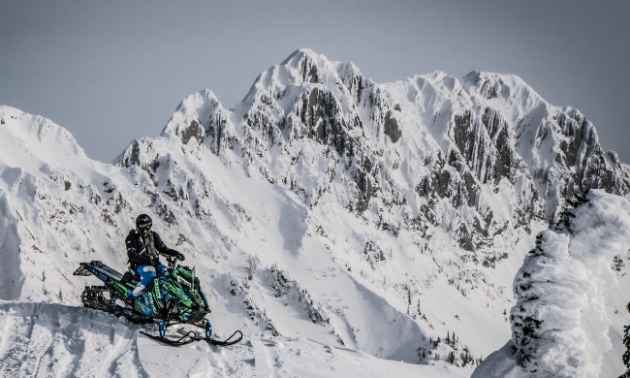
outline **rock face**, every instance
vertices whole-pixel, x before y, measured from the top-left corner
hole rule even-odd
[[[67,277],[76,262],[98,258],[115,265],[126,258],[119,245],[138,212],[152,213],[164,239],[192,257],[215,291],[215,298],[233,301],[245,320],[274,334],[295,334],[296,328],[283,321],[283,313],[265,295],[287,286],[273,297],[304,318],[314,339],[340,343],[382,357],[422,363],[448,363],[470,366],[475,359],[496,350],[511,333],[505,310],[513,304],[509,288],[523,256],[532,246],[535,233],[556,222],[567,201],[596,187],[626,197],[630,189],[630,171],[613,152],[603,153],[594,126],[576,109],[553,107],[516,76],[474,72],[459,80],[440,72],[377,85],[351,63],[333,62],[309,50],[297,50],[282,63],[262,73],[241,102],[226,110],[209,89],[190,96],[181,103],[158,138],[135,140],[110,166],[88,160],[81,151],[44,166],[58,151],[37,151],[39,158],[28,164],[0,152],[0,221],[5,222],[1,232],[14,234],[11,250],[23,274],[3,284],[2,297],[38,300],[49,298],[76,303],[81,286]],[[5,131],[35,148],[42,143],[32,116],[4,106],[0,108]],[[27,260],[39,250],[54,268],[41,279],[42,269]],[[53,281],[58,287],[42,291],[40,283]],[[278,273],[292,281],[279,286]]]
[[[411,229],[435,226],[464,238],[459,243],[472,252],[492,245],[492,236],[508,229],[522,228],[529,234],[532,222],[555,223],[567,200],[595,188],[625,197],[630,189],[628,168],[620,163],[614,152],[604,153],[592,124],[576,109],[551,106],[516,76],[472,72],[460,81],[439,72],[380,86],[364,76],[352,63],[331,62],[309,50],[298,50],[281,64],[271,68],[259,76],[245,99],[231,110],[225,110],[210,91],[205,91],[189,97],[181,105],[163,132],[164,136],[180,140],[182,154],[195,154],[207,148],[229,166],[241,165],[250,176],[262,177],[299,195],[310,209],[316,206],[321,197],[332,191],[343,194],[342,206],[360,215],[369,209],[380,214],[405,215],[410,221],[403,225],[399,220],[393,226]],[[150,168],[159,164],[156,151],[141,155],[140,151],[151,151],[151,140],[134,142],[118,159],[118,165],[130,168],[135,165],[150,173]],[[445,219],[445,210],[453,214]]]

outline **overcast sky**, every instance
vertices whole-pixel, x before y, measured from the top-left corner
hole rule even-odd
[[[627,115],[630,105],[630,0],[584,1],[366,1],[234,1],[219,3],[204,1],[0,1],[0,103],[46,117],[71,131],[89,157],[106,162],[114,158],[135,138],[158,135],[183,97],[205,88],[212,89],[226,108],[240,101],[260,72],[283,61],[292,51],[306,46],[332,60],[353,61],[365,75],[380,83],[440,70],[459,78],[474,69],[519,75],[551,104],[576,106],[596,125],[604,149],[617,151],[623,161],[630,164],[630,122]]]

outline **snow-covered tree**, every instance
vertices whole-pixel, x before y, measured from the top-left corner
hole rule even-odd
[[[557,228],[538,233],[535,247],[526,257],[514,281],[514,291],[517,301],[511,312],[512,339],[504,348],[487,358],[473,376],[546,378],[551,377],[593,378],[600,376],[604,353],[612,348],[608,333],[610,323],[604,305],[607,293],[616,282],[616,277],[611,268],[612,257],[625,253],[630,245],[630,201],[594,189],[574,208],[566,211]]]

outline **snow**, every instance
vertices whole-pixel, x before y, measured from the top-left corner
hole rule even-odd
[[[629,168],[600,150],[594,128],[575,109],[552,107],[516,76],[474,72],[460,81],[440,71],[387,84],[376,84],[350,62],[335,62],[304,48],[261,74],[241,103],[226,109],[209,89],[184,98],[158,137],[135,140],[110,165],[90,160],[65,129],[42,117],[30,115],[8,106],[0,106],[0,250],[4,259],[0,271],[0,297],[4,322],[30,323],[39,321],[32,311],[43,310],[51,317],[39,326],[43,340],[57,340],[25,360],[46,374],[47,361],[60,361],[54,376],[75,369],[105,376],[158,376],[163,368],[178,374],[310,376],[377,374],[383,375],[470,376],[480,357],[503,362],[498,371],[508,371],[507,352],[495,353],[512,334],[508,311],[516,302],[510,288],[527,252],[534,247],[535,235],[555,223],[565,203],[565,193],[578,175],[584,183],[605,186],[599,176],[611,178],[617,194],[624,195]],[[176,360],[164,358],[166,349],[140,336],[135,326],[77,308],[84,285],[99,284],[95,279],[71,276],[80,261],[100,260],[122,272],[127,258],[121,244],[139,213],[150,214],[163,241],[186,255],[186,264],[195,267],[213,311],[208,317],[221,338],[240,328],[246,336],[243,345],[225,351],[203,346],[187,348]],[[629,280],[624,269],[608,272],[612,252],[589,258],[589,295],[611,291],[607,299],[588,308],[593,320],[610,319],[587,328],[575,326],[575,333],[593,342],[591,367],[601,363],[619,372],[620,334],[629,319],[624,313],[624,292],[613,287],[615,279]],[[625,258],[613,236],[626,220],[609,218],[606,241],[587,231],[592,224],[574,224],[585,238],[568,248],[588,257],[589,248],[605,248]],[[115,329],[104,338],[97,332],[86,338],[97,350],[112,350],[105,368],[93,373],[82,358],[93,359],[91,350],[73,346],[71,337],[109,324]],[[571,143],[578,130],[586,132],[570,166],[563,142]],[[40,341],[19,325],[25,352]],[[9,352],[0,358],[0,369],[17,368]],[[616,347],[608,353],[603,332],[612,336]],[[2,346],[15,343],[2,336]],[[63,318],[74,322],[62,328]]]
[[[557,230],[548,230],[537,234],[537,247],[528,254],[514,281],[514,290],[517,302],[511,311],[512,340],[499,351],[490,356],[474,373],[473,377],[597,377],[605,370],[603,376],[614,374],[603,363],[604,354],[612,349],[609,333],[610,321],[606,312],[606,297],[617,280],[610,263],[615,255],[625,254],[630,247],[630,203],[624,198],[607,194],[599,190],[592,190],[587,197],[587,201],[568,211]]]
[[[203,343],[177,348],[162,345],[140,334],[141,327],[114,318],[110,315],[91,310],[48,303],[2,302],[0,306],[0,327],[2,334],[0,345],[0,375],[7,377],[126,377],[267,377],[346,377],[353,376],[372,377],[395,376],[405,377],[420,376],[430,378],[459,377],[464,378],[470,376],[470,370],[450,367],[429,367],[379,359],[356,350],[324,344],[301,337],[273,337],[263,334],[252,335],[244,342],[228,349],[223,349]]]

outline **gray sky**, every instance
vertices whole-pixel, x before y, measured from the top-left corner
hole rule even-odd
[[[584,1],[445,1],[280,1],[240,0],[220,3],[205,1],[0,1],[0,102],[50,119],[72,132],[89,157],[106,162],[114,158],[136,137],[158,135],[183,97],[205,88],[213,90],[226,108],[240,101],[260,72],[283,61],[292,51],[306,46],[332,60],[353,61],[365,75],[380,83],[440,70],[459,78],[471,70],[518,74],[551,104],[578,107],[596,126],[604,149],[617,151],[624,162],[630,163],[628,108],[630,104],[630,0]]]

